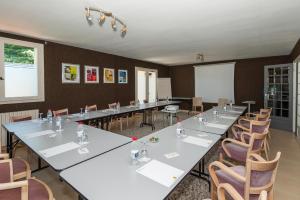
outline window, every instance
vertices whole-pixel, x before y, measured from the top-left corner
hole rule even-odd
[[[44,48],[43,44],[22,41],[5,38],[0,38],[0,104],[17,103],[44,101]]]

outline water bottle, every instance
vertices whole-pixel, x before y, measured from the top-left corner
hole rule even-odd
[[[176,131],[176,136],[179,138],[183,136],[184,132],[184,130],[181,123],[179,122],[175,125],[177,126]]]
[[[120,104],[121,103],[117,102],[117,111],[121,110],[120,109]]]
[[[88,112],[88,106],[86,104],[85,109],[85,114],[89,113]]]
[[[138,160],[140,155],[139,155],[140,153],[137,142],[137,138],[135,137],[130,138],[132,139],[132,141],[130,145],[131,145],[130,158],[131,156],[131,162],[133,165],[137,165],[139,161]]]
[[[62,131],[62,119],[59,115],[56,119],[56,126],[58,127],[57,131],[60,132]]]
[[[77,136],[79,145],[82,145],[83,144],[83,140],[84,128],[82,124],[79,124],[77,127]]]
[[[50,124],[52,121],[52,112],[49,108],[47,114],[47,120]]]
[[[231,99],[230,101],[230,108],[232,111],[233,108],[233,104]]]

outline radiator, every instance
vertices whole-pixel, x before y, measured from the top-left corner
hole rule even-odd
[[[38,118],[38,116],[39,110],[37,109],[33,110],[18,111],[14,112],[0,113],[0,138],[1,146],[6,146],[6,131],[2,126],[2,124],[9,123],[12,116],[22,116],[26,115],[26,116],[30,115],[34,119]]]

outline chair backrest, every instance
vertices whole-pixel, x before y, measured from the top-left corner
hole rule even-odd
[[[192,100],[192,105],[193,111],[196,111],[198,106],[199,107],[201,108],[201,112],[203,112],[203,104],[202,97],[193,97]]]
[[[92,111],[97,111],[97,106],[95,103],[94,105],[88,106],[87,107],[87,108],[89,112]]]
[[[255,120],[258,121],[266,121],[270,119],[270,113],[267,113],[263,114],[256,114],[255,116]]]
[[[29,120],[32,120],[32,116],[28,115],[25,115],[21,116],[14,116],[10,117],[10,121],[13,122],[17,122]]]
[[[219,98],[218,101],[218,106],[223,107],[227,105],[228,103],[229,105],[229,100],[226,98]]]
[[[271,115],[272,111],[272,108],[262,108],[264,109],[260,109],[260,114],[267,114]]]
[[[11,159],[7,159],[5,160],[0,160],[0,184],[2,183],[6,183],[13,182],[13,172],[12,161]]]
[[[250,126],[249,128],[251,133],[268,133],[270,124],[270,120],[263,121],[251,120],[250,122]]]
[[[250,199],[250,195],[257,195],[257,196],[264,190],[268,192],[273,193],[273,189],[277,172],[279,161],[281,154],[281,152],[277,152],[275,159],[271,161],[266,161],[261,157],[257,154],[252,154],[249,158],[246,163],[246,170],[245,174],[246,179],[244,191],[244,196],[245,200],[249,200]]]
[[[64,108],[66,109],[62,109],[54,111],[53,112],[53,116],[55,117],[64,115],[68,115],[68,108]]]
[[[109,109],[115,109],[117,107],[117,103],[115,101],[114,103],[108,104]]]

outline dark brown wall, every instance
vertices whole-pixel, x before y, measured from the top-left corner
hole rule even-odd
[[[256,104],[255,109],[263,107],[263,102],[264,96],[263,92],[264,86],[264,66],[266,65],[281,64],[290,62],[290,56],[279,56],[277,57],[270,57],[260,58],[246,59],[236,60],[224,61],[209,63],[201,63],[204,64],[209,64],[227,62],[236,62],[235,69],[235,78],[234,82],[235,92],[235,100],[237,104],[241,104],[242,101],[249,100],[255,100]],[[194,97],[194,70],[193,66],[198,64],[192,64],[190,65],[174,66],[169,68],[172,79],[172,92],[173,96]]]
[[[63,45],[51,42],[48,42],[44,47],[45,66],[45,102],[20,104],[12,104],[0,105],[0,112],[6,112],[29,109],[39,108],[44,114],[48,108],[57,109],[68,107],[71,112],[79,112],[79,108],[87,104],[89,105],[96,104],[102,108],[107,107],[107,104],[113,102],[118,101],[122,104],[128,105],[130,100],[135,100],[135,66],[158,69],[158,77],[169,77],[169,71],[168,67],[156,64],[136,60],[112,55],[84,49]],[[80,64],[81,82],[80,84],[62,84],[61,75],[61,65],[63,62],[67,63]],[[116,83],[112,84],[103,84],[103,67],[115,68],[115,80],[117,83],[117,69],[128,69],[128,84],[120,84]],[[99,67],[100,84],[84,84],[84,65],[100,66]],[[44,41],[13,35],[5,33],[0,33],[0,36],[35,42],[44,43]]]
[[[299,39],[292,51],[290,55],[292,61],[293,60],[294,61],[300,54],[300,39]]]

